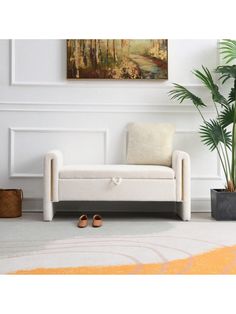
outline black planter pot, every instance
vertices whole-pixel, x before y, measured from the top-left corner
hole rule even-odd
[[[227,192],[226,190],[222,189],[211,189],[211,216],[217,220],[236,220],[236,192]]]

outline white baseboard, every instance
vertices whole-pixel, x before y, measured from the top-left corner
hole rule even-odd
[[[210,199],[198,199],[196,200],[192,200],[192,210],[193,214],[195,212],[210,212],[211,210],[211,204]]]
[[[25,212],[43,212],[43,200],[41,199],[28,198],[24,198],[22,206],[22,211]]]
[[[31,199],[27,198],[23,200],[23,212],[42,212],[43,210],[43,200],[41,199]],[[208,199],[193,199],[192,202],[192,212],[210,212],[210,200]]]

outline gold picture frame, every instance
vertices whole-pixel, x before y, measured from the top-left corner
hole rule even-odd
[[[67,79],[133,79],[168,79],[168,39],[147,39],[143,40],[117,39],[67,39]]]

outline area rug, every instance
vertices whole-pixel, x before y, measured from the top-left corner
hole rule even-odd
[[[102,228],[94,228],[90,226],[81,230],[76,227],[77,220],[70,217],[57,217],[50,223],[43,222],[41,214],[25,214],[21,219],[7,220],[0,220],[0,274],[236,274],[236,233],[235,222],[219,222],[212,220],[209,214],[193,214],[192,220],[188,223],[175,219],[166,218],[122,216],[104,217],[104,224]]]
[[[12,274],[35,274],[39,275],[44,274],[44,275],[53,274],[68,274],[72,275],[79,274],[104,274],[102,275],[111,274],[175,274],[236,274],[236,244],[235,246],[227,247],[218,249],[189,258],[176,260],[167,263],[145,264],[141,264],[119,265],[115,266],[83,267],[48,268],[38,268],[30,270],[20,270]]]

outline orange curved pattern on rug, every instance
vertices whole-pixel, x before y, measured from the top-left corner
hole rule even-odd
[[[166,263],[150,264],[142,264],[138,265],[134,264],[130,265],[101,266],[70,267],[60,268],[40,268],[29,270],[20,270],[10,274],[36,274],[40,275],[45,274],[45,275],[52,274],[69,274],[73,275],[78,274],[146,274],[236,274],[236,244],[235,246],[220,248],[209,252],[194,256],[190,258],[175,260]]]

